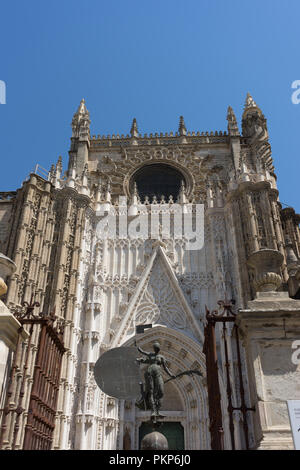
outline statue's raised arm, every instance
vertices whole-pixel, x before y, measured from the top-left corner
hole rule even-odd
[[[138,346],[137,345],[136,341],[135,340],[134,344],[137,348],[140,353],[148,357],[152,354],[143,350]]]

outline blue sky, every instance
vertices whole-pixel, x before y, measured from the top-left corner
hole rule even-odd
[[[300,0],[242,0],[152,0],[147,2],[143,0],[80,0],[37,0],[12,0],[2,4],[0,38],[1,50],[0,79],[5,81],[7,89],[6,104],[0,106],[0,152],[1,160],[0,191],[15,190],[37,163],[48,169],[61,153],[66,168],[71,133],[70,122],[83,96],[91,115],[91,134],[129,133],[133,116],[137,118],[140,133],[176,131],[180,114],[184,115],[187,128],[195,131],[227,130],[226,114],[228,105],[232,106],[240,122],[246,94],[249,90],[267,118],[281,201],[300,212],[299,185],[300,166],[299,154],[300,106],[291,103],[291,83],[299,78]]]

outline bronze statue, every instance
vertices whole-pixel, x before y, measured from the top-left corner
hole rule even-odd
[[[144,374],[145,383],[141,385],[141,398],[135,403],[139,408],[145,410],[151,410],[151,415],[152,419],[156,419],[158,417],[162,417],[159,413],[161,406],[162,399],[164,395],[164,383],[177,378],[183,375],[191,375],[196,374],[202,376],[201,372],[197,370],[190,370],[182,372],[176,376],[167,368],[166,361],[163,355],[159,354],[160,350],[160,345],[156,340],[153,344],[153,348],[154,352],[147,352],[143,350],[135,344],[139,352],[146,357],[137,358],[136,361],[143,364],[149,364]],[[170,377],[171,378],[164,382],[161,366]]]
[[[137,402],[137,406],[143,409],[151,409],[151,416],[159,416],[159,411],[161,407],[161,403],[164,393],[164,382],[161,369],[161,365],[171,378],[176,378],[176,376],[170,372],[166,364],[165,358],[159,354],[160,350],[160,344],[156,341],[153,345],[154,352],[146,352],[136,345],[139,352],[147,357],[144,358],[137,358],[138,363],[149,364],[144,374],[145,380],[145,388],[142,386],[142,398]]]

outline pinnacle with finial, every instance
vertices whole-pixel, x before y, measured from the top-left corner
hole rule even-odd
[[[236,117],[232,107],[230,106],[228,106],[227,115],[227,120],[236,121]]]
[[[60,171],[62,170],[62,157],[61,154],[58,158],[56,165],[56,169]]]
[[[185,135],[187,134],[186,125],[185,127],[184,117],[182,116],[180,116],[179,125],[178,129],[179,135]]]
[[[239,134],[239,132],[236,117],[234,112],[231,106],[228,106],[227,115],[228,127],[228,131],[229,135],[234,136],[238,136]]]
[[[184,180],[181,180],[181,183],[179,192],[177,200],[177,202],[182,203],[186,203],[186,190]]]
[[[243,116],[243,120],[249,113],[253,113],[254,112],[260,114],[258,115],[262,115],[262,111],[261,110],[254,100],[250,93],[248,91],[245,102]]]
[[[82,141],[83,140],[87,140],[89,137],[89,130],[90,120],[89,113],[86,107],[84,98],[82,99],[78,108],[76,112],[73,116],[72,123],[72,137],[80,137]]]
[[[134,118],[132,124],[131,128],[130,133],[132,137],[138,137],[138,130],[136,118]]]
[[[246,98],[244,108],[246,109],[256,107],[256,108],[258,107],[250,93],[248,91]]]
[[[89,113],[87,109],[85,104],[85,100],[83,98],[80,102],[80,103],[76,112],[73,117],[73,123],[75,122],[79,122],[79,121],[83,115],[88,118],[89,118]]]
[[[87,111],[85,103],[85,99],[82,99],[80,102],[80,104],[78,108],[77,113],[86,113]]]

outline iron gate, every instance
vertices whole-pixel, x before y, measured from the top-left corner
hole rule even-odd
[[[223,324],[222,331],[223,342],[225,357],[226,382],[227,402],[228,404],[227,409],[229,417],[229,426],[232,450],[236,449],[234,433],[234,426],[233,411],[240,411],[242,415],[245,444],[246,449],[249,450],[249,434],[247,418],[248,411],[255,411],[255,408],[251,408],[247,406],[245,398],[245,390],[243,382],[241,357],[238,327],[235,322],[237,315],[233,312],[234,300],[228,301],[218,301],[220,311],[215,310],[211,312],[206,308],[206,325],[204,331],[205,342],[204,342],[203,351],[206,357],[207,379],[211,444],[212,450],[224,450],[224,432],[222,418],[221,397],[219,384],[218,365],[216,342],[215,327],[216,323],[220,322]],[[228,352],[227,335],[227,329],[226,324],[229,322],[233,323],[237,360],[239,395],[240,406],[234,407],[232,399],[232,389],[230,377],[230,364]]]
[[[50,450],[52,445],[60,377],[62,360],[65,350],[63,340],[63,322],[56,317],[54,311],[48,315],[42,313],[34,314],[33,309],[40,305],[32,299],[30,303],[24,302],[22,310],[15,312],[15,316],[20,322],[22,326],[26,324],[30,325],[28,341],[24,360],[18,364],[20,354],[21,342],[18,342],[11,369],[8,389],[5,404],[1,429],[0,448],[3,448],[3,438],[7,429],[8,416],[12,413],[17,413],[13,425],[13,430],[11,444],[11,448],[15,449],[20,423],[21,415],[26,411],[23,407],[23,401],[25,390],[25,383],[29,360],[30,349],[32,345],[32,336],[35,328],[40,328],[37,351],[33,373],[33,379],[29,403],[27,421],[22,449],[31,450]],[[18,395],[14,400],[17,405],[13,409],[10,405],[17,378],[17,370],[19,374],[22,369],[22,377]]]

